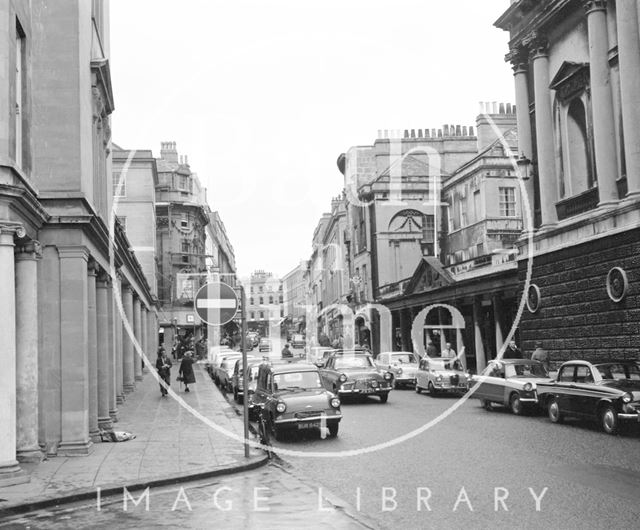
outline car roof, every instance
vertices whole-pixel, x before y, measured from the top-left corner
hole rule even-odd
[[[275,374],[304,371],[309,371],[318,372],[318,367],[311,363],[301,362],[296,363],[292,363],[280,364],[271,365],[271,371]]]
[[[391,351],[389,352],[382,352],[378,355],[388,354],[393,355],[399,355],[401,354],[406,355],[406,354],[413,355],[417,355],[413,352],[403,351]],[[365,353],[364,350],[363,353]],[[370,352],[365,352],[368,353]]]

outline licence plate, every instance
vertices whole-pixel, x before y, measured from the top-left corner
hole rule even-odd
[[[317,428],[320,426],[319,422],[301,422],[297,424],[297,428],[300,430],[313,428]]]
[[[362,393],[369,394],[375,393],[375,389],[370,388],[366,388],[361,391]]]

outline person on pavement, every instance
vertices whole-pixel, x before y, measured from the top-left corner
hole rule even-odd
[[[181,379],[185,386],[185,392],[190,392],[188,385],[196,383],[195,377],[193,369],[193,359],[191,351],[187,351],[184,355],[180,365],[179,372]]]
[[[515,341],[511,340],[509,343],[509,345],[505,351],[503,358],[506,359],[522,359],[523,357],[522,351],[518,348]]]
[[[170,370],[172,366],[172,362],[167,356],[164,348],[160,347],[158,354],[158,358],[156,362],[156,369],[158,374],[161,378],[166,384],[166,386],[170,386]],[[161,396],[163,397],[167,395],[168,391],[161,383],[160,385]]]
[[[428,339],[428,343],[426,349],[426,357],[431,358],[438,357],[438,350],[430,339]]]
[[[292,358],[293,356],[293,354],[291,350],[290,351],[290,346],[287,342],[281,352],[281,357],[284,358]]]
[[[549,364],[549,357],[548,353],[543,349],[543,345],[541,341],[535,341],[535,349],[530,359],[541,362],[548,372],[550,367]]]

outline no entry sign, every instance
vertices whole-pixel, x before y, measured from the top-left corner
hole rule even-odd
[[[234,318],[238,309],[238,299],[234,290],[227,284],[220,282],[212,282],[201,287],[198,291],[195,297],[195,309],[202,321],[210,325],[224,325]]]

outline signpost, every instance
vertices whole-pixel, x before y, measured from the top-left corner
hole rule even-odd
[[[248,378],[246,344],[245,292],[244,287],[240,286],[241,303],[240,304],[235,290],[227,284],[222,282],[210,282],[201,287],[194,298],[194,307],[202,321],[212,326],[221,326],[234,319],[240,306],[241,314],[241,337],[243,392],[244,455],[247,459],[250,455],[248,440],[249,433],[248,422]]]

